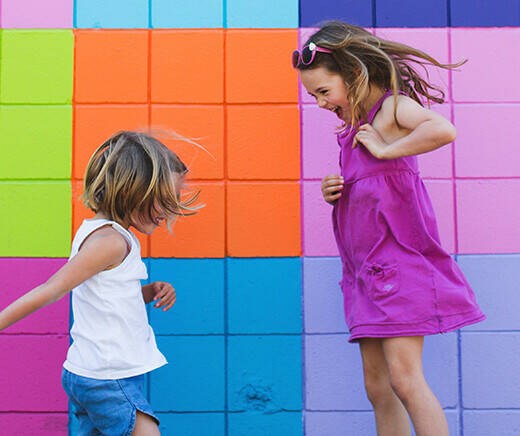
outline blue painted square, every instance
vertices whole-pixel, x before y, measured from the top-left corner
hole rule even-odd
[[[150,303],[150,322],[156,334],[224,334],[224,259],[150,259],[149,276],[151,282],[158,281],[170,282],[176,291],[176,303],[169,311],[163,312],[161,308],[155,308]]]
[[[520,410],[494,410],[486,411],[472,410],[470,411],[464,411],[463,416],[464,430],[464,434],[473,436],[508,435],[516,435],[520,434]]]
[[[255,334],[270,333],[301,333],[302,329],[301,308],[301,258],[230,258],[228,262],[228,316],[230,333],[251,333]]]
[[[150,373],[150,397],[154,410],[161,412],[176,411],[202,411],[223,411],[225,407],[225,372],[224,368],[225,346],[224,337],[220,336],[158,336],[157,341],[158,347],[170,363]]]
[[[172,435],[193,436],[208,435],[211,428],[211,434],[217,436],[225,436],[225,420],[224,413],[158,413],[157,416],[160,421],[159,429],[162,435],[167,436]]]
[[[247,0],[227,0],[227,28],[298,28],[298,22],[299,0],[259,0],[255,1]]]
[[[518,318],[520,311],[520,296],[518,292],[518,283],[520,283],[520,255],[457,255],[457,262],[466,276],[475,293],[479,306],[488,317],[485,321],[465,328],[464,330],[486,330],[490,331],[507,330],[517,330],[519,325]]]
[[[448,25],[447,14],[447,0],[430,0],[426,1],[408,0],[383,0],[376,3],[376,21],[375,25],[378,27],[444,27]]]
[[[111,28],[122,29],[149,28],[149,0],[143,0],[76,0],[76,8],[75,27],[80,28],[100,28],[107,29]]]
[[[518,369],[520,365],[520,333],[489,333],[463,332],[461,341],[462,349],[461,355],[462,369],[462,398],[464,407],[471,409],[495,409],[520,408],[520,397],[519,393],[520,379],[520,373]]]
[[[451,2],[451,26],[456,27],[489,27],[520,26],[520,2],[517,0],[456,0]]]
[[[302,336],[293,336],[273,335],[271,336],[231,336],[228,340],[228,407],[231,411],[275,413],[284,410],[297,411],[302,409]]]
[[[317,27],[320,22],[331,20],[341,20],[358,26],[369,27],[373,26],[373,18],[372,1],[366,0],[330,0],[321,2],[314,0],[301,0],[300,5],[300,27]]]
[[[302,412],[283,412],[272,414],[246,413],[229,414],[229,429],[228,436],[263,436],[267,435],[272,436],[301,436],[303,433],[302,416]]]
[[[151,6],[152,28],[223,28],[223,0],[199,0],[195,1],[177,0],[151,0]]]

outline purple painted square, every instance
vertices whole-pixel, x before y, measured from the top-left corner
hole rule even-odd
[[[447,26],[447,4],[446,0],[431,0],[427,1],[407,0],[386,0],[377,2],[376,13],[376,20],[375,25],[378,27],[442,27]]]
[[[460,180],[456,182],[457,194],[457,213],[459,253],[466,254],[509,253],[518,253],[520,245],[520,234],[518,227],[520,220],[520,208],[516,207],[518,195],[520,191],[520,179],[507,179],[503,180]]]
[[[67,412],[67,397],[61,386],[61,378],[62,366],[69,344],[69,335],[32,335],[28,336],[14,335],[0,335],[0,356],[2,356],[2,370],[0,374],[0,384],[2,391],[0,398],[0,411],[63,412]]]
[[[341,124],[341,122],[334,113],[321,109],[316,105],[302,105],[301,109],[302,129],[301,127],[302,143],[303,175],[304,179],[321,179],[329,174],[339,174],[339,156],[340,148],[337,141],[336,134],[336,130]]]
[[[350,0],[330,0],[323,2],[317,2],[314,0],[300,0],[300,26],[305,27],[318,25],[321,22],[329,20],[339,20],[360,26],[373,26],[372,2],[368,1]]]
[[[488,318],[484,321],[465,328],[464,330],[486,330],[490,331],[511,330],[518,330],[519,325],[520,299],[518,293],[518,285],[520,281],[520,254],[510,255],[457,255],[457,261],[474,291],[479,305]]]
[[[0,295],[0,308],[4,308],[18,298],[37,286],[45,282],[62,266],[66,263],[66,259],[26,258],[0,258],[0,275],[3,279],[3,291]],[[2,333],[35,333],[40,334],[47,333],[55,333],[68,334],[69,328],[69,299],[68,295],[60,300],[41,309],[8,328]]]
[[[520,177],[520,147],[518,147],[518,139],[520,135],[520,104],[456,104],[453,109],[458,132],[455,149],[456,177]]]
[[[303,251],[305,256],[339,256],[333,233],[332,216],[332,206],[324,201],[321,191],[321,182],[303,182]]]
[[[452,53],[452,63],[464,59],[468,59],[468,63],[460,67],[460,71],[454,71],[452,75],[453,85],[453,99],[458,102],[520,102],[520,87],[515,85],[518,80],[518,71],[520,71],[520,51],[510,49],[520,45],[520,28],[476,29],[452,29],[451,33]]]
[[[463,412],[463,419],[465,434],[473,436],[506,435],[516,435],[520,434],[520,410],[468,410]]]
[[[304,297],[305,333],[346,333],[347,329],[344,315],[343,294],[338,283],[341,279],[342,270],[340,257],[307,258],[304,258],[303,269]]]
[[[1,416],[2,434],[7,435],[27,435],[50,436],[68,436],[68,413],[53,413],[49,414],[39,413],[3,413]]]
[[[520,26],[520,3],[516,0],[485,1],[465,0],[459,0],[451,2],[451,25],[454,27],[493,27]]]
[[[520,409],[520,398],[518,391],[520,384],[520,373],[518,369],[520,365],[520,336],[519,332],[507,333],[484,333],[462,332],[462,350],[461,355],[463,404],[465,408],[477,409],[510,408]]]
[[[74,0],[2,0],[1,5],[1,22],[3,28],[73,28],[73,10]]]
[[[438,180],[427,180],[424,182],[430,196],[434,209],[440,236],[442,247],[450,253],[455,253],[454,213],[453,188],[452,181]]]

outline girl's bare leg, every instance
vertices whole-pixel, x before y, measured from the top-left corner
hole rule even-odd
[[[404,405],[412,421],[417,436],[450,436],[447,421],[443,409],[424,378],[422,366],[422,353],[424,338],[420,336],[409,337],[387,338],[382,339],[382,347],[390,376],[390,383],[394,391]]]
[[[374,408],[377,431],[377,436],[411,436],[411,430],[408,415],[404,406],[392,388],[390,381],[390,376],[383,351],[382,343],[382,339],[374,338],[365,338],[360,340],[360,346],[363,362],[364,378],[367,395]]]
[[[150,416],[139,411],[136,411],[136,420],[133,432],[132,431],[132,436],[160,436],[160,432],[158,427],[156,423]]]

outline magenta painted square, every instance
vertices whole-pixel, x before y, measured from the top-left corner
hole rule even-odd
[[[73,28],[73,12],[74,0],[1,0],[1,22],[3,28]]]
[[[468,59],[468,63],[461,67],[459,72],[454,71],[452,75],[453,84],[454,100],[460,102],[501,102],[520,101],[520,88],[517,84],[520,67],[520,51],[516,49],[520,44],[520,27],[508,28],[451,29],[452,50],[452,61],[463,59]]]
[[[426,180],[425,183],[427,190],[432,202],[436,217],[442,246],[446,250],[450,253],[455,253],[454,207],[453,194],[453,185],[452,181],[436,180]]]
[[[0,398],[0,411],[30,411],[35,412],[53,411],[67,412],[67,397],[61,386],[61,380],[62,364],[65,359],[69,343],[69,335],[31,335],[27,336],[21,335],[0,335],[0,356],[2,356],[2,371],[0,371],[0,384],[2,391]]]
[[[451,179],[453,174],[452,167],[452,144],[448,144],[440,148],[431,152],[424,154],[418,156],[419,167],[422,177],[429,178],[442,178]],[[434,105],[431,109],[440,114],[447,119],[451,121],[451,104],[443,104],[441,105]]]
[[[0,258],[0,274],[3,284],[3,290],[0,294],[0,307],[3,308],[35,287],[47,281],[60,267],[66,263],[66,259],[24,258]],[[69,297],[66,296],[60,300],[39,310],[6,329],[3,333],[34,333],[38,334],[49,333],[55,333],[68,334],[69,328]]]
[[[315,105],[302,105],[301,110],[302,129],[301,130],[302,139],[303,179],[320,179],[329,174],[339,174],[339,153],[340,149],[336,137],[336,129],[341,123],[337,116],[331,112],[319,108]]]
[[[321,182],[304,182],[303,187],[303,250],[304,256],[339,256],[333,233],[332,218],[332,206],[325,202],[321,193]]]
[[[520,217],[520,209],[518,205],[518,197],[520,190],[520,179],[506,179],[504,180],[458,180],[456,185],[457,191],[457,203],[458,241],[459,253],[463,254],[494,253],[518,253],[520,245],[520,233],[519,229]]]
[[[42,413],[7,413],[1,415],[2,432],[6,435],[27,435],[50,436],[68,436],[68,413],[52,413],[48,414]]]
[[[458,134],[455,147],[456,173],[457,177],[520,177],[520,148],[517,141],[520,136],[520,104],[454,104],[455,119],[458,130]]]
[[[378,37],[408,45],[414,48],[425,52],[441,63],[449,63],[449,55],[448,32],[448,28],[376,28],[375,33]],[[446,93],[446,100],[450,100],[449,71],[428,65],[427,69],[431,83],[441,88]],[[421,66],[417,66],[417,70],[425,80],[427,75],[424,74],[424,70]]]

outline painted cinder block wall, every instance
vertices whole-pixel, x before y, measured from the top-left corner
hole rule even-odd
[[[339,280],[340,266],[330,228],[330,209],[320,198],[319,181],[323,175],[337,171],[336,120],[318,110],[300,89],[288,55],[323,19],[340,18],[369,28],[375,33],[425,49],[443,62],[470,60],[458,73],[432,72],[432,78],[446,89],[447,103],[434,108],[455,122],[459,132],[456,142],[420,159],[421,169],[435,206],[442,240],[466,273],[489,320],[459,332],[426,339],[425,371],[447,414],[453,436],[508,436],[520,431],[519,361],[520,337],[518,332],[520,245],[518,194],[520,187],[520,150],[518,146],[520,105],[519,73],[520,7],[518,0],[489,1],[437,0],[426,2],[387,0],[300,0],[203,0],[192,2],[177,0],[48,0],[0,0],[0,144],[0,238],[1,306],[47,278],[67,260],[72,234],[88,213],[78,201],[85,165],[94,148],[115,129],[154,126],[174,130],[197,140],[214,156],[177,142],[169,142],[191,167],[191,183],[202,190],[201,199],[206,205],[199,215],[177,222],[173,238],[163,231],[141,240],[151,280],[170,280],[176,288],[179,301],[169,314],[150,310],[150,319],[170,364],[150,375],[146,391],[160,416],[163,434],[231,436],[298,435],[318,436],[375,435],[373,416],[363,390],[361,364],[357,346],[347,344]],[[76,427],[60,385],[60,371],[69,341],[69,303],[66,299],[46,308],[0,334],[0,433],[7,435],[74,435]]]

